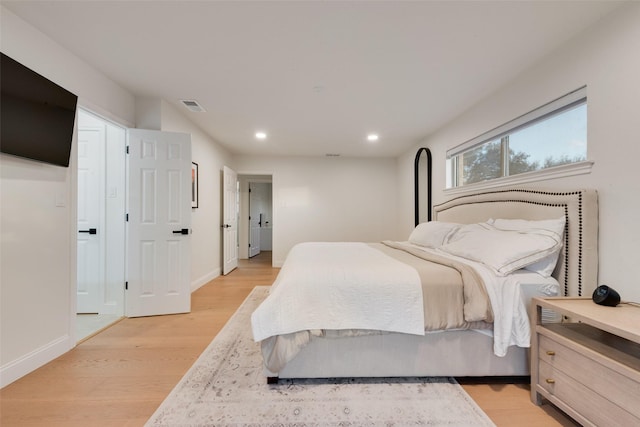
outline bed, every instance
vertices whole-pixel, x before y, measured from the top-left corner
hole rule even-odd
[[[596,190],[547,191],[524,189],[505,189],[455,197],[434,207],[434,224],[457,224],[456,236],[465,236],[461,231],[483,225],[518,224],[521,220],[542,222],[562,220],[560,248],[548,277],[519,268],[515,271],[498,271],[477,260],[470,261],[455,254],[456,264],[436,267],[454,269],[459,276],[465,276],[457,262],[471,266],[481,280],[481,288],[464,284],[461,289],[463,304],[467,305],[468,294],[486,289],[490,306],[487,312],[481,302],[472,306],[468,320],[464,310],[459,325],[452,323],[443,330],[427,327],[427,306],[427,297],[420,297],[424,309],[417,314],[410,310],[416,303],[409,284],[385,285],[387,271],[381,267],[387,261],[379,257],[355,270],[340,274],[355,278],[359,291],[367,291],[367,279],[382,277],[381,291],[403,296],[392,304],[375,305],[388,298],[373,295],[364,302],[363,314],[352,316],[345,323],[340,310],[354,311],[352,306],[341,307],[350,296],[341,296],[338,303],[319,292],[304,296],[296,295],[294,301],[307,301],[298,315],[304,326],[270,327],[274,313],[278,319],[292,307],[289,293],[279,282],[293,276],[295,258],[345,259],[349,250],[358,254],[369,251],[403,251],[399,258],[411,257],[423,249],[410,242],[390,242],[371,248],[349,243],[319,243],[320,251],[302,255],[292,249],[267,299],[252,315],[254,338],[261,343],[265,375],[271,383],[279,378],[389,377],[442,376],[471,377],[529,375],[529,318],[527,314],[531,297],[549,295],[588,296],[597,286],[598,262],[598,203]],[[494,308],[497,298],[513,299],[510,317],[502,313],[502,308]],[[310,274],[311,289],[335,278],[322,276],[319,271]],[[364,326],[361,318],[370,317],[371,310],[381,314],[382,321]],[[327,325],[317,323],[321,313],[330,310]],[[488,270],[497,276],[499,286],[489,285]],[[416,331],[415,320],[424,315],[424,330]],[[399,272],[397,278],[412,282],[411,274]],[[509,297],[496,296],[496,289],[508,289]],[[308,267],[301,263],[297,274],[304,274]],[[359,254],[349,264],[359,265]],[[285,299],[274,301],[278,293],[285,295]],[[437,259],[414,262],[442,262]],[[434,250],[441,255],[443,246]],[[422,294],[428,292],[422,283]]]

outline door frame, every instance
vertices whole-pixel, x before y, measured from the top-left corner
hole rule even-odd
[[[70,271],[69,304],[68,335],[72,346],[77,345],[76,325],[77,305],[77,288],[78,284],[77,271],[78,266],[77,253],[77,233],[78,185],[78,133],[79,125],[77,111],[74,132],[74,142],[71,150],[69,171],[70,175],[69,202],[69,212],[71,223],[75,225],[70,229]],[[77,108],[107,123],[119,128],[126,129],[134,126],[134,124],[115,116],[107,111],[88,102],[80,97]],[[126,183],[126,175],[124,151],[126,148],[126,140],[122,142],[122,162],[121,177]],[[124,284],[118,292],[122,292],[122,302],[121,306],[124,314]],[[126,240],[122,245],[123,259],[126,246]],[[127,194],[125,187],[123,195],[126,201]],[[124,227],[124,210],[122,215],[123,229]],[[121,274],[124,278],[124,266]]]
[[[275,227],[277,212],[276,205],[274,204],[275,196],[274,186],[275,176],[273,172],[252,172],[238,171],[238,179],[240,183],[240,209],[238,225],[239,235],[239,250],[238,259],[248,259],[249,252],[248,248],[249,242],[249,230],[250,226],[249,219],[249,198],[248,187],[250,183],[271,183],[272,187],[272,227],[275,231]]]

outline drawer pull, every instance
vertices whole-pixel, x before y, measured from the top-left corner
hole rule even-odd
[[[555,351],[548,350],[550,351],[546,351],[546,354],[550,356],[555,356],[556,352],[555,354]]]
[[[555,384],[555,380],[553,379],[548,378],[547,380],[546,378],[546,383],[551,384]]]

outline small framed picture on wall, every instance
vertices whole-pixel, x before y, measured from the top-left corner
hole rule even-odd
[[[192,198],[191,207],[194,208],[198,208],[198,164],[192,161],[192,171],[191,175],[192,180],[191,185]]]

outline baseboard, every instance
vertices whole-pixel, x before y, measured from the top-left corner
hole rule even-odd
[[[73,348],[75,344],[69,335],[65,335],[53,341],[1,367],[0,368],[0,388],[4,387],[51,361]]]
[[[218,268],[194,281],[192,281],[191,286],[191,292],[195,291],[210,281],[221,275],[221,270],[222,269]]]

